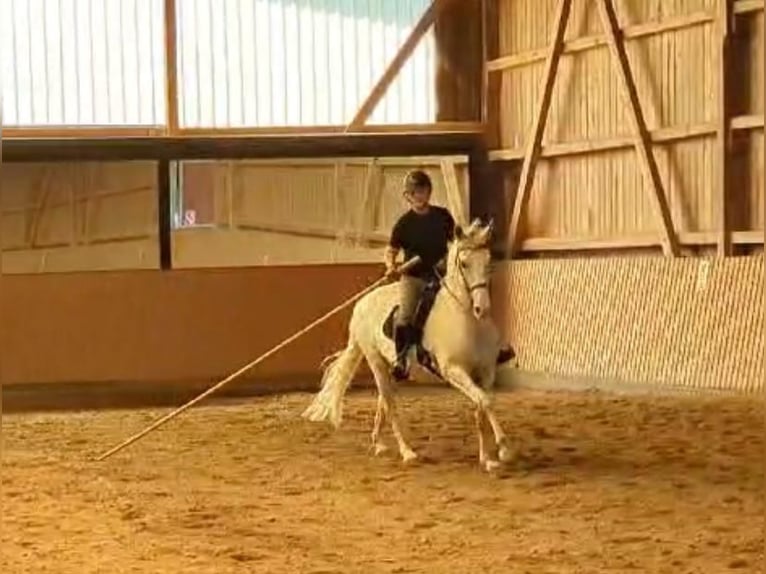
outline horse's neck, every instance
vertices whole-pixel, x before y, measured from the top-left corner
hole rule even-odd
[[[456,274],[446,276],[443,280],[442,285],[438,292],[434,306],[434,311],[447,314],[455,317],[451,320],[469,319],[471,304],[471,297],[463,282]]]
[[[471,302],[471,296],[465,284],[461,279],[458,273],[453,273],[445,277],[443,287],[439,292],[453,299],[453,301],[465,310],[470,310]]]
[[[434,302],[432,310],[427,318],[422,342],[425,348],[431,352],[436,352],[441,358],[465,354],[467,349],[469,355],[473,353],[469,351],[476,341],[476,324],[471,312],[471,304],[470,295],[460,279],[445,277]]]

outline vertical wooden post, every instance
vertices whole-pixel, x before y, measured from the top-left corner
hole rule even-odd
[[[179,128],[178,91],[177,41],[177,23],[176,0],[164,0],[164,19],[165,41],[164,49],[166,66],[165,85],[166,117],[167,117],[166,132],[170,135],[176,134]]]
[[[171,225],[171,176],[170,161],[166,159],[158,160],[157,169],[158,233],[160,269],[167,270],[172,269],[172,248]]]
[[[731,225],[731,181],[732,177],[731,160],[732,141],[731,124],[732,113],[731,92],[732,86],[731,38],[734,16],[734,0],[718,0],[719,7],[717,22],[719,47],[718,76],[718,114],[717,137],[718,161],[717,196],[718,202],[718,228],[717,253],[721,258],[732,254]]]
[[[621,81],[623,96],[631,111],[629,116],[633,130],[634,142],[639,155],[639,163],[646,184],[651,186],[657,215],[663,234],[663,252],[667,255],[678,256],[679,246],[662,181],[651,146],[651,138],[645,120],[623,41],[622,31],[619,25],[612,0],[598,0],[599,11],[609,47],[612,54],[612,60]]]
[[[433,27],[436,50],[436,122],[464,121],[479,122],[481,114],[483,58],[482,53],[482,17],[481,4],[484,0],[463,0],[459,2],[451,1],[434,22]]]
[[[500,81],[502,72],[491,72],[487,63],[499,56],[499,29],[497,0],[482,0],[482,31],[483,77],[482,100],[481,120],[485,127],[488,149],[496,149],[500,147],[499,128],[498,129],[499,117]]]
[[[530,197],[536,166],[542,150],[542,139],[546,124],[554,87],[559,62],[564,46],[564,36],[571,9],[572,0],[559,0],[554,29],[546,60],[541,94],[536,115],[530,135],[528,136],[520,180],[512,212],[508,239],[509,243],[508,248],[509,256],[513,257],[520,239],[522,218]]]

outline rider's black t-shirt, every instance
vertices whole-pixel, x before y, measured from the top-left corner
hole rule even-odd
[[[430,205],[427,213],[419,214],[411,209],[401,216],[394,226],[390,238],[390,245],[395,248],[404,250],[406,261],[417,255],[421,257],[421,263],[406,271],[407,275],[428,279],[433,276],[433,267],[446,255],[448,248],[448,242],[454,238],[455,221],[449,211],[445,207]]]

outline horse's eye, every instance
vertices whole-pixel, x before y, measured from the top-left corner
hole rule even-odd
[[[461,261],[460,264],[461,268],[466,269],[467,267],[467,263],[465,261]]]

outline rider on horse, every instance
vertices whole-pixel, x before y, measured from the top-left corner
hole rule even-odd
[[[420,170],[414,170],[407,175],[404,182],[404,195],[410,204],[410,209],[400,217],[393,227],[385,254],[386,275],[390,277],[399,276],[399,307],[395,319],[394,340],[397,358],[392,370],[395,380],[407,379],[409,368],[407,358],[410,347],[417,342],[417,332],[413,323],[418,304],[426,286],[431,282],[438,280],[437,267],[448,252],[448,244],[454,238],[455,222],[449,211],[443,207],[430,204],[432,182],[428,174]],[[420,262],[400,274],[395,262],[400,250],[404,250],[406,260],[419,255]]]
[[[391,372],[396,380],[405,380],[409,373],[408,355],[410,347],[418,342],[418,330],[414,324],[415,315],[425,289],[431,284],[437,282],[444,269],[444,258],[448,251],[448,245],[454,238],[456,224],[450,212],[442,207],[430,204],[432,182],[428,174],[421,170],[413,170],[405,176],[403,193],[411,208],[399,218],[393,227],[384,257],[387,276],[393,278],[399,275],[399,303],[394,322],[394,340],[396,352],[396,359]],[[405,253],[405,261],[419,255],[420,262],[402,273],[397,270],[396,257],[402,249]],[[501,364],[514,358],[516,353],[510,345],[504,344],[496,361]]]

